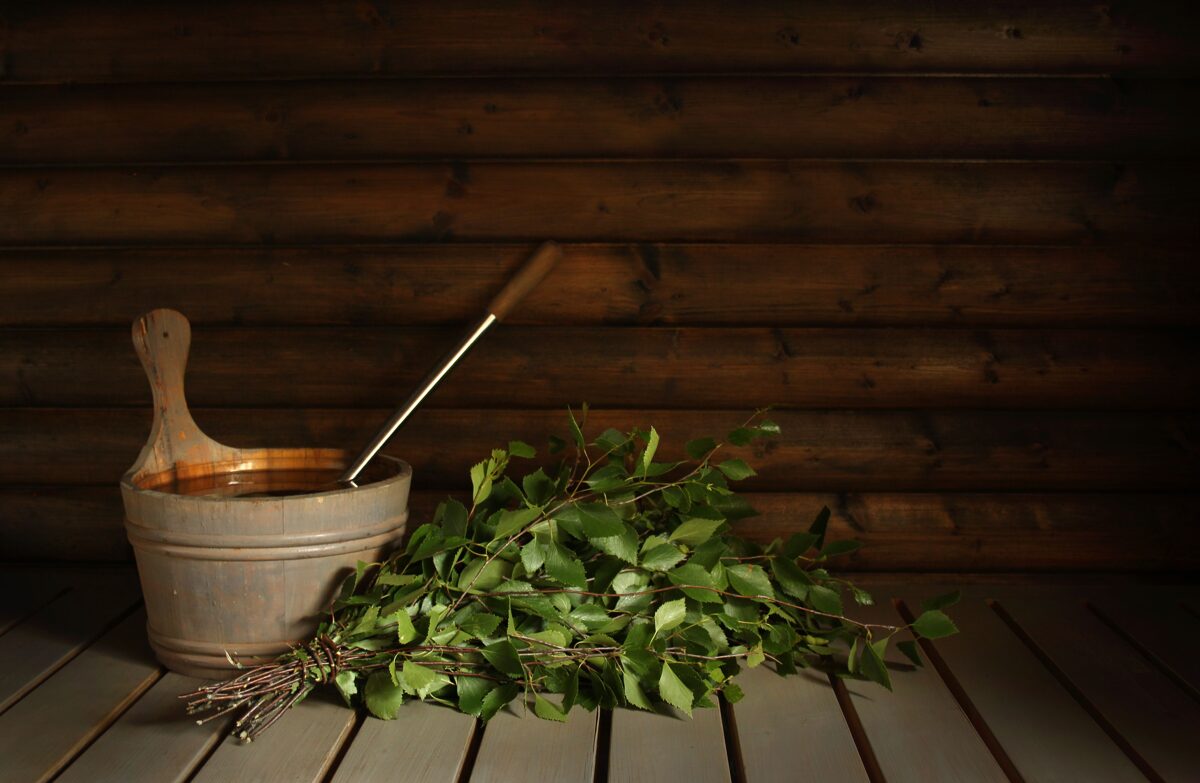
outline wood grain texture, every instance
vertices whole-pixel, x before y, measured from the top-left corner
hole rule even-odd
[[[384,721],[369,717],[364,720],[337,768],[331,783],[454,783],[459,780],[476,726],[475,719],[449,708],[413,701],[399,710],[394,721]]]
[[[1189,652],[1200,647],[1200,625],[1182,604],[1183,600],[1191,597],[1187,592],[1158,587],[1158,589],[1097,591],[1089,607],[1131,643],[1173,676],[1184,689],[1189,689],[1200,700],[1200,662]]]
[[[841,708],[827,676],[809,669],[800,672],[794,677],[781,678],[764,666],[741,671],[736,680],[745,693],[745,698],[734,706],[733,712],[746,779],[758,783],[810,780],[844,781],[848,783],[867,783],[868,776]]]
[[[160,670],[153,660],[145,641],[145,614],[138,612],[128,617],[54,676],[0,716],[0,756],[5,777],[11,780],[49,781],[81,750],[100,734],[159,677]]]
[[[737,522],[737,534],[765,543],[789,535],[805,525],[823,505],[831,508],[830,537],[860,539],[864,547],[841,561],[840,568],[858,571],[955,570],[989,571],[1140,570],[1186,571],[1200,566],[1200,497],[1194,494],[978,493],[888,493],[750,492],[746,498],[761,515]],[[132,556],[122,525],[123,511],[116,487],[78,485],[0,486],[0,546],[10,558],[22,560],[128,561]],[[454,492],[427,490],[411,495],[409,529],[431,518],[437,504]],[[1136,535],[1129,536],[1130,519],[1137,519]]]
[[[873,411],[778,411],[771,414],[785,434],[758,453],[745,453],[760,474],[742,485],[749,491],[779,490],[828,492],[993,490],[1194,491],[1199,455],[1193,447],[1198,421],[1190,414],[969,411],[947,412]],[[146,412],[128,409],[0,409],[0,482],[28,484],[108,483],[124,469],[143,441],[149,424]],[[424,411],[399,431],[384,452],[419,464],[414,480],[425,489],[462,489],[470,466],[491,449],[517,438],[541,447],[549,433],[565,433],[565,413],[557,411],[429,410]],[[199,409],[193,412],[204,430],[221,441],[242,446],[360,446],[391,412],[383,410],[273,409]],[[656,426],[663,438],[662,458],[676,458],[688,439],[725,432],[745,419],[744,412],[719,414],[711,411],[597,410],[589,416],[589,431],[598,434],[608,427]]]
[[[972,594],[948,610],[961,633],[936,641],[935,649],[1025,781],[1143,781],[1144,776],[1092,718],[1055,679],[978,595]],[[930,586],[903,591],[905,601],[914,616],[920,613],[920,598],[942,594],[949,591]]]
[[[141,601],[134,576],[127,572],[100,575],[75,581],[72,589],[58,596],[31,614],[0,638],[0,711],[15,704],[66,663],[87,649],[90,644]]]
[[[9,565],[0,574],[0,637],[40,610],[71,589],[72,578],[63,570],[57,569],[49,570],[33,566],[17,567]],[[5,531],[0,546],[8,558],[12,556],[9,551],[20,549],[20,534],[14,536],[7,519],[0,521],[0,530]],[[11,537],[16,547],[10,547],[7,540]],[[108,505],[111,509],[111,492]]]
[[[339,750],[354,726],[356,715],[336,697],[330,698],[328,692],[311,696],[280,719],[272,728],[248,747],[233,737],[226,737],[192,779],[198,783],[223,783],[234,780],[249,783],[268,783],[284,780],[300,783],[321,781],[330,769]]]
[[[564,400],[586,400],[597,406],[733,409],[746,403],[746,389],[754,389],[758,398],[786,408],[973,408],[1152,409],[1189,408],[1200,394],[1200,367],[1194,361],[1199,333],[1146,330],[755,329],[737,328],[540,328],[499,326],[445,378],[425,404],[429,407],[558,408]],[[438,358],[457,343],[462,329],[260,328],[205,329],[196,335],[187,374],[188,399],[197,407],[387,407],[418,386]],[[0,406],[148,406],[151,397],[123,330],[0,330],[0,383]],[[579,357],[587,357],[587,370],[581,371]]]
[[[218,720],[198,727],[193,719],[185,714],[179,695],[193,690],[205,682],[168,672],[56,779],[61,783],[95,783],[99,781],[157,781],[163,783],[183,783],[229,726],[227,721]]]
[[[221,84],[89,85],[8,90],[0,112],[0,163],[107,163],[476,157],[547,157],[1007,158],[1190,157],[1199,88],[1190,80],[1037,79],[940,77],[706,77],[641,79],[452,79]]]
[[[779,1],[750,4],[733,13],[718,0],[662,2],[635,8],[613,0],[581,6],[522,0],[499,14],[484,0],[413,4],[392,0],[351,6],[326,0],[306,3],[302,12],[283,0],[245,5],[223,2],[190,9],[118,5],[99,10],[67,0],[5,9],[5,81],[160,81],[328,76],[405,76],[420,73],[720,71],[743,70],[895,71],[1128,72],[1195,71],[1198,59],[1188,34],[1195,15],[1188,6],[1158,0],[1113,8],[1072,0],[1028,4],[979,0],[914,7],[878,0],[849,7],[831,0],[797,6]]]
[[[1166,780],[1186,779],[1200,762],[1200,750],[1194,740],[1200,725],[1200,704],[1084,607],[1085,591],[1072,598],[1068,592],[1047,596],[1019,588],[992,591],[1000,607],[1135,750],[1156,773]]]
[[[691,718],[666,706],[660,714],[633,709],[622,709],[613,711],[608,766],[609,780],[633,783],[658,783],[669,780],[692,781],[696,783],[728,783],[731,779],[724,732],[720,710],[715,708],[695,709]]]
[[[0,245],[315,243],[530,239],[661,241],[957,242],[995,244],[1195,241],[1200,235],[1195,163],[880,161],[530,162],[458,162],[439,164],[341,164],[23,169],[0,169]]]
[[[935,780],[1009,781],[948,689],[931,667],[915,668],[892,643],[885,656],[894,690],[890,694],[871,682],[844,681],[883,774],[890,783],[920,782]],[[847,613],[860,621],[896,625],[903,621],[891,603],[888,589],[875,591],[876,605],[872,607],[856,607]],[[897,638],[909,638],[906,632]]]
[[[503,783],[514,780],[542,780],[566,783],[591,783],[594,777],[599,712],[576,709],[569,714],[565,723],[546,722],[518,705],[509,705],[486,724],[481,743],[470,777],[471,783]]]
[[[802,326],[1179,326],[1200,324],[1200,271],[1193,248],[1156,245],[1148,247],[835,246],[831,245],[573,244],[564,246],[564,261],[509,319],[508,323],[535,326],[653,325]],[[460,325],[471,321],[517,267],[533,245],[414,245],[361,247],[0,249],[0,324],[7,326],[124,326],[156,306],[180,310],[196,325],[393,326]]]

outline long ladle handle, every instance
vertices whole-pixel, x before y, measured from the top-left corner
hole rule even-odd
[[[342,482],[352,482],[443,378],[493,324],[507,316],[524,297],[538,285],[558,262],[562,255],[561,249],[554,241],[547,241],[540,246],[530,258],[489,304],[486,315],[435,367],[420,386],[379,431],[369,444],[353,462],[341,477]]]

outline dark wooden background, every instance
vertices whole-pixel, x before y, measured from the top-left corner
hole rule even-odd
[[[743,530],[772,537],[831,505],[838,536],[857,535],[868,544],[850,565],[863,569],[1188,569],[1200,563],[1198,357],[1197,18],[1185,2],[715,2],[420,2],[90,3],[41,1],[0,5],[0,541],[5,559],[126,559],[117,482],[148,432],[150,395],[127,336],[130,320],[151,307],[177,307],[195,323],[189,394],[200,425],[231,445],[360,445],[541,238],[566,242],[566,261],[437,393],[389,449],[416,465],[416,512],[464,482],[466,467],[495,444],[560,431],[566,403],[591,402],[595,426],[654,424],[669,443],[730,427],[758,405],[776,403],[784,437],[757,457],[761,476],[746,485],[765,514]]]

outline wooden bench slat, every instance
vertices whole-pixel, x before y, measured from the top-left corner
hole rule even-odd
[[[168,672],[56,779],[57,783],[94,783],[98,781],[153,781],[165,783],[182,783],[228,727],[228,721],[218,719],[200,727],[184,712],[184,702],[177,697],[200,686],[204,681]]]
[[[125,571],[72,580],[73,588],[44,606],[0,638],[0,712],[15,703],[64,662],[74,656],[122,614],[140,602],[140,594],[132,571]]]
[[[736,680],[745,693],[745,698],[733,706],[734,720],[746,778],[752,783],[766,783],[772,781],[817,780],[867,783],[868,776],[843,712],[827,676],[812,670],[802,670],[796,675],[781,678],[764,666],[743,670]]]
[[[591,783],[594,776],[599,711],[588,712],[578,708],[572,710],[565,724],[536,718],[531,709],[525,713],[519,704],[515,703],[505,708],[486,724],[471,776],[471,783],[504,783],[515,780],[554,781],[558,783]]]
[[[915,668],[895,647],[895,642],[909,636],[901,633],[889,644],[885,659],[889,666],[894,691],[889,693],[874,683],[845,680],[845,685],[882,771],[889,783],[922,783],[957,780],[1008,782],[1007,778],[968,718],[936,672],[930,667]],[[877,603],[871,607],[850,607],[848,615],[865,622],[900,626],[904,621],[888,599],[901,591],[884,587],[871,587]]]
[[[1054,592],[1015,587],[993,592],[1001,608],[1159,775],[1170,781],[1191,779],[1200,763],[1200,747],[1195,740],[1200,734],[1200,705],[1084,606],[1084,597],[1095,591],[1075,591],[1071,598],[1066,590]]]
[[[127,618],[0,717],[0,765],[7,780],[41,781],[50,779],[150,685],[158,678],[161,670],[153,658],[146,640],[144,613],[140,610]]]
[[[72,576],[67,572],[59,568],[30,567],[26,568],[10,567],[0,572],[0,637],[70,589]],[[13,547],[5,540],[4,552],[12,553]],[[0,525],[7,528],[7,518]],[[8,530],[0,536],[7,538]]]
[[[284,715],[273,727],[252,743],[246,744],[231,736],[226,737],[193,779],[197,783],[227,783],[232,780],[241,783],[272,783],[277,780],[298,783],[321,781],[328,770],[340,748],[355,724],[356,714],[326,690],[321,690]]]
[[[475,728],[475,719],[451,709],[427,703],[414,702],[405,704],[398,712],[395,720],[385,721],[370,717],[365,719],[336,771],[332,783],[375,783],[409,781],[416,783],[453,783],[459,779]]]
[[[967,597],[947,610],[961,633],[936,641],[935,649],[1025,781],[1081,780],[1096,781],[1145,781],[1141,772],[984,601],[985,589],[967,590]],[[904,592],[906,604],[914,616],[921,613],[919,597],[938,595],[952,588],[925,587]]]
[[[1161,587],[1120,591],[1107,591],[1098,595],[1092,605],[1123,633],[1131,636],[1135,644],[1154,657],[1195,692],[1200,694],[1200,662],[1194,652],[1200,649],[1200,622],[1181,605],[1179,593],[1173,588]]]
[[[692,783],[730,783],[730,774],[725,735],[720,710],[715,708],[695,709],[691,719],[668,707],[661,714],[632,709],[613,710],[608,766],[609,780],[625,783],[662,783],[666,781],[688,781]]]

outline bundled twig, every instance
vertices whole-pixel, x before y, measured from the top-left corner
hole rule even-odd
[[[539,717],[562,721],[574,706],[652,708],[656,699],[683,711],[712,706],[717,693],[733,703],[742,696],[733,678],[741,667],[770,661],[781,675],[815,663],[844,676],[890,684],[883,657],[890,639],[903,629],[930,639],[956,632],[942,609],[957,600],[957,593],[928,602],[914,623],[902,627],[859,623],[844,616],[842,594],[848,590],[858,604],[870,604],[869,594],[827,573],[824,562],[857,549],[856,541],[824,541],[829,512],[824,508],[807,531],[763,547],[730,534],[730,522],[755,513],[727,485],[755,473],[742,459],[713,460],[723,445],[708,437],[688,442],[686,462],[654,462],[660,440],[657,431],[605,432],[588,444],[574,415],[570,417],[574,454],[550,474],[539,468],[516,482],[505,474],[511,457],[533,458],[534,449],[516,440],[472,468],[471,507],[452,500],[441,504],[432,522],[416,529],[403,552],[380,564],[362,564],[347,581],[329,619],[310,642],[269,663],[185,695],[189,714],[212,713],[199,722],[241,711],[232,731],[247,742],[258,736],[318,686],[333,683],[350,705],[361,700],[374,715],[392,719],[406,697],[444,703],[486,720],[523,692]],[[778,433],[778,426],[757,416],[728,435],[727,444],[737,448]],[[921,662],[914,641],[896,643],[913,662]],[[566,445],[552,438],[552,452]]]

